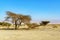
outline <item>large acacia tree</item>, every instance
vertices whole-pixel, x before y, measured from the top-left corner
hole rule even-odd
[[[20,26],[22,21],[24,24],[25,22],[25,24],[30,22],[31,21],[31,17],[28,15],[16,14],[12,12],[8,11],[7,12],[7,16],[5,20],[11,19],[13,21],[11,22],[15,24],[15,29],[19,28],[18,27],[18,22]]]

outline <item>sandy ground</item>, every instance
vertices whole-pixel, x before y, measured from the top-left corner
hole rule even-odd
[[[0,40],[60,40],[60,28],[46,28],[48,27],[42,28],[41,27],[37,29],[27,30],[0,30]]]
[[[0,40],[60,40],[60,31],[55,31],[51,30],[45,31],[47,30],[0,30]]]

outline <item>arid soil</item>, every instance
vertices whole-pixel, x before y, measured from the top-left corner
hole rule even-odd
[[[36,29],[24,30],[25,29],[21,30],[0,30],[0,40],[60,40],[60,27],[56,28],[48,26],[49,27],[45,26],[46,27],[41,26],[40,27]]]

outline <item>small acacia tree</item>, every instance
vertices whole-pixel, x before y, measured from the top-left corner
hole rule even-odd
[[[51,22],[49,21],[43,21],[39,24],[45,26],[49,23]]]

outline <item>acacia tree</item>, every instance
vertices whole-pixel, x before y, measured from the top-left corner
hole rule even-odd
[[[13,21],[11,22],[15,24],[15,29],[17,29],[17,25],[18,15],[9,11],[7,11],[7,16],[5,20],[7,21],[7,20],[11,19]]]
[[[39,24],[45,26],[46,25],[51,22],[49,21],[43,21]]]
[[[7,11],[7,16],[5,20],[12,19],[12,23],[16,24],[15,25],[15,29],[19,28],[16,26],[18,26],[18,22],[20,26],[22,21],[24,24],[25,22],[25,24],[30,22],[31,18],[30,16],[18,14],[13,13],[9,11]]]

